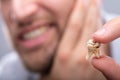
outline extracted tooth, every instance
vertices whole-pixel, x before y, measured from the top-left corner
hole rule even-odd
[[[88,60],[93,56],[91,55],[95,55],[98,59],[100,57],[100,53],[99,46],[100,48],[100,43],[97,42],[92,39],[91,39],[87,42],[88,54],[86,56],[86,60]]]

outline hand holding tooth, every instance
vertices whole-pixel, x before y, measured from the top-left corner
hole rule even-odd
[[[86,43],[92,34],[100,27],[101,27],[101,23],[100,8],[98,2],[98,0],[90,0],[89,3],[90,1],[89,5],[86,5],[86,0],[75,0],[75,4],[73,10],[72,10],[66,25],[66,28],[64,33],[62,36],[61,42],[60,43],[55,57],[55,61],[51,72],[52,80],[99,80],[105,80],[105,78],[100,72],[95,70],[88,62],[85,58],[87,52]],[[99,46],[100,46],[99,43],[98,43],[94,41],[90,41],[90,46],[88,46],[89,48],[90,55],[94,54],[96,55],[99,56]],[[95,54],[97,52],[98,54]],[[87,74],[87,78],[86,76]],[[56,74],[57,73],[59,74]]]
[[[92,62],[92,65],[97,69],[100,71],[106,76],[107,80],[120,80],[120,64],[115,61],[115,60],[110,57],[102,55],[100,58],[96,58],[94,57],[91,62]],[[104,25],[102,29],[101,29],[96,32],[95,33],[93,36],[93,37],[95,40],[105,44],[106,43],[108,43],[118,38],[120,38],[120,17],[113,19],[108,22]],[[113,55],[115,54],[113,53],[112,53]]]

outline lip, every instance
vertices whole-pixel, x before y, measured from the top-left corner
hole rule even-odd
[[[38,22],[30,26],[27,26],[26,29],[23,29],[18,36],[17,40],[18,39],[17,41],[19,45],[25,48],[30,49],[41,45],[47,41],[50,37],[54,31],[54,27],[56,26],[50,24],[53,24],[50,22],[44,22],[40,23],[42,22]],[[43,26],[49,27],[48,28],[48,30],[41,35],[36,38],[28,40],[23,40],[19,38],[26,33],[27,33],[35,29],[42,27]]]
[[[24,28],[20,33],[19,31],[19,36],[29,32],[35,29],[39,28],[43,26],[49,26],[53,25],[53,22],[48,21],[50,22],[46,21],[37,21],[35,22],[31,25],[30,26],[26,26],[26,28]]]

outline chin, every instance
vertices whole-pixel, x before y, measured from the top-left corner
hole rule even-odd
[[[50,59],[43,62],[40,61],[36,61],[32,63],[33,62],[27,61],[23,61],[24,65],[25,65],[26,69],[32,72],[43,74],[48,74],[50,72],[52,65],[53,61],[53,57],[50,58]]]
[[[55,43],[53,44],[48,46],[48,45],[36,48],[37,49],[29,50],[24,50],[24,49],[19,47],[18,49],[17,47],[17,51],[20,51],[18,52],[20,56],[22,61],[26,68],[27,69],[32,72],[35,72],[43,74],[48,74],[50,71],[53,63],[54,57],[56,53],[56,50],[58,49],[56,49],[58,45],[56,44],[58,43],[57,40],[53,42]]]
[[[44,74],[42,73],[47,74],[50,70],[53,62],[54,56],[55,53],[45,53],[35,52],[37,53],[26,54],[20,55],[21,57],[21,59],[26,68],[27,69],[32,72],[33,72],[41,73]]]
[[[46,41],[41,44],[37,44],[35,47],[34,45],[32,49],[31,47],[29,48],[27,47],[18,43],[17,44],[17,40],[14,45],[15,46],[17,47],[15,48],[18,52],[20,56],[23,63],[28,70],[34,72],[45,74],[49,73],[49,72],[51,69],[55,54],[56,54],[56,51],[59,44],[60,38],[59,40],[60,36],[60,35],[55,32],[57,31],[53,31],[51,35],[51,37],[50,35]]]

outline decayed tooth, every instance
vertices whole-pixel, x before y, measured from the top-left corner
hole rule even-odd
[[[23,39],[32,39],[37,37],[41,35],[45,32],[46,32],[47,28],[46,27],[42,27],[39,29],[37,29],[25,34],[23,37],[25,38]]]
[[[86,56],[86,60],[89,60],[90,59],[92,55],[95,55],[98,59],[100,57],[100,53],[99,46],[100,48],[100,43],[97,42],[92,39],[91,39],[87,42],[88,54]]]

